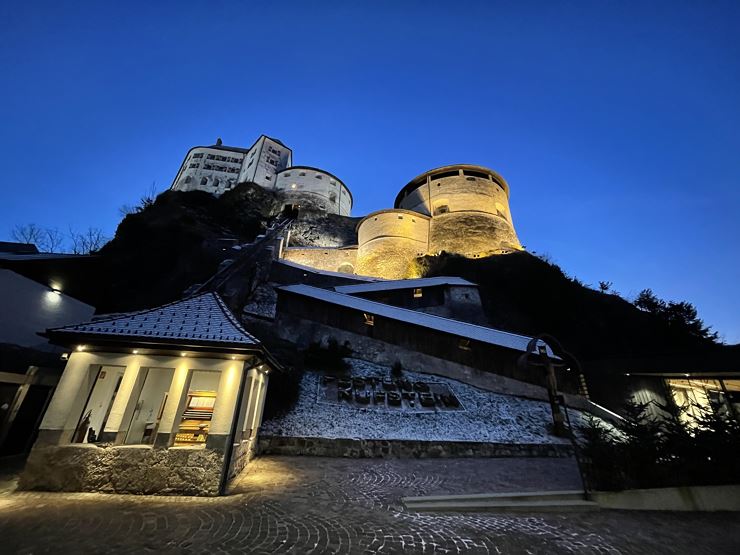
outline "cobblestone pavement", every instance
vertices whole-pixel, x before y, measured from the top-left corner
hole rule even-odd
[[[573,462],[567,459],[471,459],[421,460],[333,459],[305,457],[267,457],[254,461],[233,487],[232,495],[220,498],[137,497],[120,495],[7,492],[0,495],[0,553],[264,553],[438,553],[471,554],[506,553],[523,554],[600,553],[699,554],[740,552],[740,516],[735,513],[678,513],[603,511],[581,513],[501,514],[420,514],[406,512],[400,504],[399,496],[454,492],[518,489],[525,483],[540,489],[545,481],[555,489],[574,486]]]

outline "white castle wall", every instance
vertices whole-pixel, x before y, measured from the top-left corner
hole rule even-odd
[[[324,171],[315,168],[300,166],[296,166],[284,169],[276,175],[275,188],[283,193],[287,202],[293,202],[303,207],[312,207],[330,213],[338,214],[344,216],[349,216],[352,208],[352,198],[348,188],[336,177]]]
[[[188,152],[172,187],[173,190],[182,191],[202,190],[218,195],[234,187],[238,181],[238,176],[246,153],[226,150],[221,148],[195,147]]]

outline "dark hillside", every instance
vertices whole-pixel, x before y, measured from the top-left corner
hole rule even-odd
[[[619,296],[592,290],[565,275],[560,268],[525,252],[478,259],[470,259],[447,254],[419,259],[425,276],[458,276],[479,284],[484,307],[492,327],[526,334],[549,333],[558,338],[565,348],[582,360],[607,358],[614,356],[625,357],[667,353],[693,352],[712,345],[713,341],[695,336],[679,327],[669,325],[654,315],[639,309]]]
[[[224,240],[233,240],[237,243],[249,242],[264,229],[268,221],[276,215],[281,205],[276,195],[256,185],[243,183],[218,198],[202,191],[182,192],[168,191],[159,195],[153,204],[125,217],[118,227],[114,239],[104,246],[99,253],[102,260],[99,278],[100,290],[91,291],[91,301],[101,312],[126,311],[153,306],[177,299],[192,284],[204,281],[214,273],[227,254],[224,250]]]

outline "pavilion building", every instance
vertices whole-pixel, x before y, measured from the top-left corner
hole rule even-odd
[[[229,479],[242,470],[254,452],[270,372],[279,366],[258,341],[245,330],[216,293],[208,292],[148,310],[112,316],[47,330],[45,334],[52,342],[71,349],[66,367],[44,417],[20,484],[22,489],[209,495],[223,494]]]

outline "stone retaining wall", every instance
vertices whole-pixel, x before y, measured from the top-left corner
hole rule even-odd
[[[469,442],[436,442],[413,440],[382,440],[343,438],[293,437],[267,435],[260,435],[257,451],[261,455],[282,455],[295,456],[300,455],[357,458],[420,458],[489,457],[573,457],[572,445],[562,444],[520,444]]]
[[[20,477],[19,490],[33,490],[177,495],[218,496],[223,463],[223,454],[205,449],[155,449],[144,446],[117,446],[103,447],[87,444],[77,444],[34,448]]]

